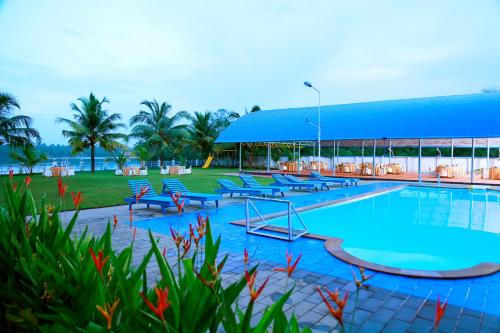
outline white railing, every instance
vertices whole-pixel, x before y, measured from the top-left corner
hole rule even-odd
[[[250,196],[245,198],[246,233],[269,237],[290,241],[293,241],[309,232],[307,227],[304,223],[298,212],[289,200],[255,197]],[[276,212],[270,219],[280,216],[287,216],[287,226],[274,225],[262,215],[254,203],[256,201],[260,201],[273,202],[286,205],[286,211]],[[294,228],[293,221],[293,216],[297,217],[301,227],[300,229]],[[250,213],[251,208],[257,215],[257,217],[251,218]]]

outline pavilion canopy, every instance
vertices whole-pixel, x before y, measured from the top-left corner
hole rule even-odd
[[[386,139],[386,141],[395,139],[455,139],[478,138],[500,138],[500,93],[477,94],[436,97],[357,103],[325,106],[321,106],[321,140],[357,140]],[[270,110],[264,110],[248,114],[235,121],[223,131],[216,141],[217,143],[254,142],[276,142],[313,141],[317,140],[317,129],[306,121],[317,124],[317,107],[312,107]],[[440,140],[442,146],[446,144]]]

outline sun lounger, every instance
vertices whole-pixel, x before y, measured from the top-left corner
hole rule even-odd
[[[321,180],[316,181],[310,180],[303,180],[299,178],[292,175],[284,175],[285,178],[292,182],[303,183],[317,183],[321,189],[325,188],[329,189],[329,183]]]
[[[154,189],[150,184],[148,180],[129,180],[128,183],[133,195],[124,199],[125,202],[129,204],[129,209],[131,209],[133,204],[139,203],[146,204],[149,209],[149,205],[156,205],[160,206],[163,214],[167,213],[166,212],[166,208],[174,205],[173,200],[166,196],[162,195],[158,195]],[[141,189],[146,189],[146,188],[150,189],[137,201],[136,197],[141,191]]]
[[[310,191],[314,189],[317,191],[321,188],[321,184],[317,183],[293,182],[287,179],[282,175],[278,174],[273,174],[272,176],[275,181],[276,182],[271,184],[271,185],[276,186],[285,186],[294,189],[299,189],[304,188],[309,190]]]
[[[218,208],[218,203],[222,198],[222,196],[218,194],[199,193],[191,192],[182,182],[177,179],[162,179],[163,185],[162,194],[180,193],[185,197],[191,200],[195,201],[199,201],[203,210],[205,202],[210,201],[214,201],[217,208]]]
[[[218,179],[217,181],[222,188],[215,191],[222,194],[229,193],[231,198],[235,192],[241,195],[245,194],[248,195],[261,196],[261,194],[264,198],[266,194],[272,195],[272,191],[268,189],[255,189],[243,187],[237,185],[230,180],[226,179]]]
[[[284,192],[289,191],[288,187],[282,186],[265,186],[258,183],[255,179],[255,178],[248,174],[240,174],[240,177],[243,182],[245,187],[255,189],[270,189],[272,192],[273,197],[276,193],[281,193],[281,194],[284,198]]]
[[[311,178],[309,179],[316,180],[314,179],[322,180],[330,182],[339,183],[347,185],[358,185],[359,179],[355,178],[343,178],[335,177],[323,176],[318,173],[320,172],[313,172],[315,171],[311,172]]]

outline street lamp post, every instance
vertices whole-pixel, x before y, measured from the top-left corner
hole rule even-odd
[[[317,125],[316,125],[312,123],[308,120],[306,120],[306,122],[313,126],[317,128],[318,144],[318,171],[321,175],[321,94],[319,90],[312,85],[309,81],[305,81],[304,84],[306,87],[311,88],[317,92],[318,94],[318,121]]]

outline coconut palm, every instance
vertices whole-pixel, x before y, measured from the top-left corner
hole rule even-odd
[[[189,137],[188,141],[192,147],[198,150],[202,153],[203,157],[205,157],[213,151],[214,142],[218,134],[218,123],[214,121],[212,113],[208,111],[204,112],[195,112],[194,115],[190,115],[189,119],[191,123],[188,128]]]
[[[175,142],[186,126],[178,123],[180,120],[188,117],[187,112],[181,111],[169,117],[169,114],[172,109],[171,105],[164,102],[160,104],[155,100],[151,101],[145,100],[140,104],[146,107],[146,110],[142,110],[130,119],[130,126],[133,126],[131,130],[130,137],[136,138],[149,147],[154,149],[161,163],[162,161],[163,153],[167,150],[173,151]]]
[[[134,149],[133,155],[138,158],[139,158],[141,166],[141,170],[146,168],[146,162],[151,159],[152,155],[149,149],[146,145],[142,144],[137,144]]]
[[[38,131],[32,128],[32,121],[31,117],[23,115],[12,115],[15,110],[16,109],[20,110],[20,105],[14,96],[0,91],[0,145],[7,144],[14,146],[18,146],[32,144],[32,140],[35,140],[39,144],[41,140],[40,135]]]
[[[15,160],[19,162],[20,165],[26,167],[30,175],[31,175],[35,166],[43,161],[47,160],[47,155],[44,153],[38,153],[32,145],[27,145],[22,148],[21,152],[13,151],[10,153],[10,157]]]
[[[56,122],[65,124],[69,126],[71,130],[62,130],[63,136],[68,137],[71,146],[73,154],[84,151],[86,149],[90,148],[91,154],[91,172],[94,173],[95,169],[95,150],[98,145],[108,151],[113,151],[123,145],[118,140],[127,138],[125,134],[117,132],[118,129],[126,127],[124,123],[117,122],[121,119],[121,115],[116,113],[110,114],[102,107],[106,103],[110,103],[106,97],[101,100],[97,99],[91,92],[89,97],[83,97],[79,98],[81,106],[71,103],[71,109],[75,112],[73,121],[65,118],[57,118]]]

